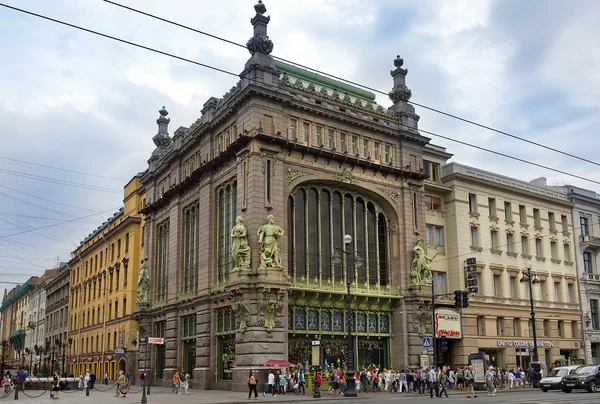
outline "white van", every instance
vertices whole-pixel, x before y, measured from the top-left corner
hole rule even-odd
[[[542,378],[539,385],[542,391],[546,392],[550,390],[561,390],[561,381],[563,377],[573,373],[581,365],[570,366],[556,367],[552,369],[546,377]]]

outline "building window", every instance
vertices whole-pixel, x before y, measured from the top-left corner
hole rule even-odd
[[[533,333],[533,323],[531,319],[529,319],[528,322],[528,336],[531,337],[532,337]]]
[[[498,297],[502,296],[502,279],[500,275],[493,275],[493,286],[494,296]]]
[[[498,249],[499,245],[498,244],[498,231],[494,230],[493,229],[490,233],[491,241],[491,248],[494,249]]]
[[[527,223],[527,217],[526,206],[524,205],[519,205],[519,217],[520,223],[525,224]]]
[[[555,216],[553,212],[548,212],[548,217],[549,227],[550,231],[555,231],[556,229]]]
[[[489,216],[492,217],[496,217],[496,212],[497,214],[496,207],[496,200],[493,198],[488,198],[488,206]]]
[[[543,247],[542,240],[541,238],[536,238],[535,242],[536,250],[536,256],[539,257],[544,257]]]
[[[191,375],[195,366],[196,342],[196,314],[181,317],[182,325],[182,348],[183,370],[187,373]]]
[[[358,136],[354,135],[352,135],[351,139],[352,155],[354,156],[358,156],[359,154],[358,146],[359,138]]]
[[[296,140],[297,136],[298,126],[298,120],[294,118],[290,118],[289,121],[289,139],[292,140]]]
[[[509,233],[506,236],[506,242],[507,252],[514,252],[514,238],[513,234]]]
[[[479,237],[478,228],[476,227],[471,227],[471,246],[479,246]]]
[[[572,321],[571,324],[571,334],[572,338],[577,338],[577,323],[574,321]]]
[[[560,283],[558,282],[554,282],[554,299],[556,302],[560,302]]]
[[[564,249],[563,253],[564,255],[564,261],[570,262],[571,260],[571,255],[570,248],[569,244],[564,244]]]
[[[520,329],[519,325],[520,319],[516,318],[514,319],[513,320],[513,335],[516,336],[520,336]]]
[[[528,255],[529,253],[529,241],[527,236],[522,236],[521,239],[522,254]]]
[[[534,222],[534,226],[539,227],[541,227],[541,219],[540,210],[536,208],[533,209]]]
[[[505,220],[512,221],[512,206],[510,202],[504,202],[504,212]]]
[[[391,146],[390,144],[385,144],[384,147],[384,161],[382,161],[386,164],[390,164],[392,163]]]
[[[546,337],[550,336],[550,325],[548,320],[543,320],[543,336],[547,336]]]
[[[484,322],[484,318],[480,316],[478,316],[477,319],[477,335],[479,336],[483,336],[485,332]]]
[[[183,213],[184,217],[183,236],[183,245],[184,249],[183,254],[183,294],[194,293],[197,291],[197,273],[199,233],[199,208],[198,204],[194,204],[186,208]]]
[[[591,252],[585,251],[583,253],[583,262],[584,272],[587,273],[593,273],[592,256]]]
[[[562,231],[565,232],[569,232],[568,219],[567,215],[561,215]]]
[[[425,195],[424,198],[424,202],[425,206],[428,210],[441,211],[441,198],[436,197],[429,195]]]
[[[340,264],[332,263],[332,256],[336,248],[343,248],[342,238],[346,234],[352,235],[352,244],[348,247],[358,252],[363,261],[363,265],[355,270],[357,283],[364,284],[385,286],[389,284],[389,256],[388,225],[387,218],[374,202],[368,198],[351,193],[343,189],[326,187],[314,185],[299,187],[288,198],[287,232],[288,240],[288,269],[290,277],[297,279],[321,280],[323,282],[335,282],[346,281],[346,256]]]
[[[444,246],[443,237],[443,227],[439,226],[431,225],[426,225],[426,232],[427,244],[433,246]]]
[[[476,213],[477,211],[477,201],[476,194],[469,193],[468,196],[469,208],[469,212],[472,213]]]
[[[168,270],[169,244],[169,222],[168,221],[159,225],[157,229],[158,238],[157,247],[157,263],[156,296],[156,300],[163,302],[167,300]],[[112,274],[111,272],[110,290],[112,290]]]
[[[301,137],[299,140],[301,143],[308,144],[308,143],[310,136],[311,130],[311,124],[307,122],[303,122],[302,125],[302,130]]]
[[[510,295],[511,298],[516,298],[518,297],[517,292],[518,291],[517,284],[517,277],[513,276],[512,275],[509,279]]]
[[[586,217],[580,217],[580,226],[581,234],[582,236],[586,236],[590,234],[589,229],[589,225],[588,218]]]
[[[429,180],[435,182],[439,182],[440,178],[440,164],[425,160],[423,160],[423,164],[424,172],[429,178]]]
[[[381,160],[381,143],[379,142],[374,142],[374,159],[376,162],[380,162]]]
[[[447,292],[446,281],[447,283],[447,275],[445,272],[441,272],[433,271],[434,281],[435,293],[440,294],[446,294]]]
[[[127,314],[127,299],[125,298],[123,298],[123,316],[126,316]]]
[[[327,134],[327,147],[331,150],[335,150],[336,144],[335,134],[335,130],[333,129],[328,129]]]
[[[561,337],[563,336],[563,332],[564,322],[562,320],[558,320],[557,325],[557,337]]]
[[[163,378],[163,371],[165,367],[166,363],[166,348],[165,344],[155,344],[150,346],[155,347],[152,355],[154,359],[154,366],[155,376],[158,380]],[[166,321],[160,321],[154,323],[153,336],[159,338],[166,338]]]
[[[342,132],[340,134],[340,141],[341,151],[342,153],[346,153],[348,152],[347,137],[348,137],[347,134],[348,133]]]
[[[219,359],[217,369],[217,379],[222,380],[231,381],[233,374],[232,369],[235,363],[236,346],[235,337],[235,332],[236,328],[235,323],[235,314],[228,308],[219,309],[215,312],[216,320],[217,356]]]
[[[504,334],[504,318],[500,317],[496,319],[496,332],[497,336],[503,336]]]
[[[591,324],[593,330],[599,330],[600,328],[600,321],[599,312],[598,299],[590,299],[590,314],[592,322]]]
[[[125,236],[125,253],[128,253],[129,249],[129,233],[126,233]]]
[[[550,242],[551,246],[551,258],[554,259],[558,259],[558,251],[557,242],[553,241]]]
[[[323,145],[323,127],[319,125],[316,125],[315,130],[315,146],[317,146],[318,147]]]
[[[570,283],[569,283],[567,287],[568,289],[568,303],[574,303],[576,299],[575,298],[575,289],[574,284]]]
[[[121,255],[121,239],[118,239],[117,244],[117,257],[118,259]]]
[[[363,157],[368,158],[372,157],[371,156],[370,144],[370,140],[367,138],[363,138],[362,147],[363,145]]]
[[[218,188],[216,193],[217,195],[217,277],[219,283],[223,283],[229,278],[229,274],[232,269],[233,264],[230,253],[231,249],[231,230],[235,222],[235,217],[237,210],[237,184],[235,180]]]

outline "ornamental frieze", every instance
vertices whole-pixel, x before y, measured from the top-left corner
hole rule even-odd
[[[288,185],[292,182],[302,177],[312,175],[311,173],[294,169],[288,169],[287,174],[287,179]]]
[[[349,184],[358,184],[359,180],[354,176],[351,169],[347,168],[345,168],[341,174],[334,175],[334,179],[341,182]]]
[[[399,192],[384,188],[378,188],[378,189],[391,199],[394,203],[396,205],[398,205],[399,199]]]

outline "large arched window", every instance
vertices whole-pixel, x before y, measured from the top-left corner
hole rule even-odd
[[[377,203],[368,198],[343,189],[307,185],[295,189],[288,199],[288,271],[290,276],[297,280],[308,280],[324,282],[346,282],[347,276],[346,267],[354,268],[351,257],[347,267],[345,259],[341,264],[333,264],[332,259],[335,249],[343,247],[343,235],[350,234],[353,240],[348,249],[358,251],[364,264],[350,273],[351,280],[361,284],[385,286],[389,285],[389,244],[387,232],[387,218]]]

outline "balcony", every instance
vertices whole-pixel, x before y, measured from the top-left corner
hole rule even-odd
[[[588,249],[589,250],[600,250],[600,237],[593,236],[589,235],[580,235],[579,238],[580,246],[582,250]]]
[[[600,274],[592,273],[590,273],[584,272],[581,278],[582,283],[589,283],[593,284],[600,285]]]

